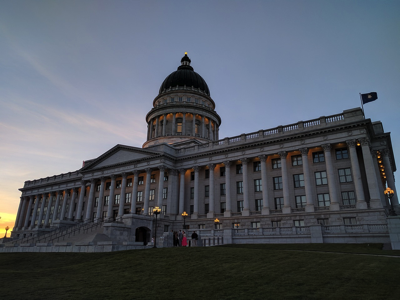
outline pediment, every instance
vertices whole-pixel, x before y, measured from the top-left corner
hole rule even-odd
[[[131,161],[139,160],[150,157],[159,155],[159,153],[150,151],[145,151],[140,148],[132,147],[117,145],[96,159],[92,160],[89,165],[85,166],[82,170],[83,171],[98,169],[104,167],[115,165]]]

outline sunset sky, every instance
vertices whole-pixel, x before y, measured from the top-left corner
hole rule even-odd
[[[97,157],[117,144],[141,147],[146,138],[145,115],[151,108],[163,80],[179,66],[181,58],[186,50],[194,68],[207,82],[218,113],[221,117],[220,138],[237,135],[339,113],[344,110],[360,106],[359,93],[377,92],[379,100],[365,105],[366,118],[382,121],[385,131],[391,132],[396,157],[400,160],[400,55],[400,1],[327,1],[321,0],[263,1],[89,1],[16,1],[2,1],[0,12],[0,238],[6,226],[13,226],[24,181],[36,179],[77,170],[85,160]]]

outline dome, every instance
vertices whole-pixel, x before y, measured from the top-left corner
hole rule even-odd
[[[192,87],[200,90],[204,92],[210,97],[210,92],[207,85],[205,81],[198,73],[194,72],[194,70],[190,65],[191,61],[186,52],[185,55],[181,60],[181,64],[176,71],[167,76],[160,88],[159,93],[161,94],[163,91],[172,87],[181,86]]]

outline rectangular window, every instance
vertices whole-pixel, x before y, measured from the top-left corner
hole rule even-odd
[[[292,166],[298,166],[302,165],[302,156],[300,155],[296,155],[291,157],[292,162]]]
[[[304,226],[304,220],[294,220],[294,226],[296,227],[300,227]]]
[[[214,223],[214,228],[217,229],[222,229],[222,224],[220,223]]]
[[[294,176],[293,174],[294,182],[294,186],[295,188],[304,187],[304,175],[302,174],[295,174]]]
[[[101,187],[101,184],[97,184],[96,187],[96,191],[99,192]]]
[[[187,97],[187,102],[191,102],[191,98],[189,97]]]
[[[223,196],[221,195],[226,195],[225,183],[221,183],[223,184],[220,184],[220,195]]]
[[[262,190],[262,184],[261,179],[255,179],[254,182],[254,186],[255,192],[261,192]]]
[[[323,225],[321,226],[325,226],[329,225],[329,219],[327,218],[323,218],[321,219],[317,219],[318,224]]]
[[[243,168],[242,164],[237,164],[236,167],[236,174],[242,174],[243,172]]]
[[[179,97],[179,102],[182,102],[182,97]]]
[[[253,170],[254,172],[258,172],[261,171],[261,162],[259,161],[255,161],[257,162],[253,162]]]
[[[244,202],[242,201],[237,201],[237,212],[242,212],[244,207]]]
[[[283,197],[277,197],[274,199],[275,205],[275,209],[280,210],[283,208],[284,202]]]
[[[192,173],[191,171],[190,176],[191,181],[195,181],[194,180],[195,175],[193,171]]]
[[[125,203],[131,203],[132,195],[131,193],[126,193],[125,196]]]
[[[255,229],[259,229],[260,227],[260,222],[259,221],[257,222],[251,222],[251,228]]]
[[[324,185],[328,184],[327,178],[327,174],[326,171],[322,171],[320,172],[315,172],[315,178],[317,187],[319,185]]]
[[[163,189],[162,194],[162,198],[165,199],[167,199],[168,192],[168,188],[166,187],[164,188]]]
[[[209,185],[206,185],[205,188],[205,197],[209,197]]]
[[[349,157],[348,151],[347,148],[343,148],[341,149],[336,149],[335,154],[336,152],[336,159],[339,160],[344,159],[348,159]]]
[[[121,187],[121,180],[117,180],[116,183],[116,189],[120,189]]]
[[[272,159],[272,168],[275,169],[280,169],[281,167],[281,159],[279,158],[275,158],[277,159]]]
[[[169,232],[169,225],[164,225],[164,232]]]
[[[132,185],[132,178],[128,178],[127,180],[126,187],[132,187],[133,183]]]
[[[137,215],[141,215],[142,213],[142,208],[140,207],[136,207],[136,213]]]
[[[194,199],[194,187],[191,187],[190,190],[190,199]]]
[[[153,215],[153,211],[154,207],[153,206],[149,206],[148,209],[148,215],[151,216]]]
[[[167,211],[167,205],[162,205],[161,212],[161,214],[165,216]]]
[[[329,194],[327,193],[323,194],[319,194],[317,195],[318,201],[318,206],[321,207],[329,207],[330,205],[330,201]]]
[[[237,194],[243,194],[243,181],[238,181],[237,183],[236,181]]]
[[[95,198],[94,207],[98,207],[99,203],[99,197],[97,197]]]
[[[111,188],[111,182],[107,182],[106,185],[106,190],[110,190]]]
[[[224,213],[226,209],[226,203],[225,202],[221,202],[220,205],[220,213]]]
[[[102,219],[105,220],[107,216],[107,211],[104,211],[102,214]]]
[[[357,224],[356,219],[355,217],[345,217],[344,219],[343,217],[344,224],[347,225],[355,225]]]
[[[174,97],[171,97],[170,102],[173,103],[174,103]]]
[[[109,196],[105,196],[104,199],[104,206],[108,206],[109,202]]]
[[[199,224],[198,227],[198,229],[205,229],[205,224]]]
[[[166,181],[168,181],[168,172],[164,172],[164,176],[163,180]]]
[[[281,221],[272,221],[271,224],[272,227],[276,228],[277,227],[281,227]]]
[[[209,205],[207,202],[205,205],[205,212],[206,214],[209,213]]]
[[[274,186],[274,190],[279,190],[283,189],[282,179],[281,175],[280,177],[273,177]]]
[[[155,183],[156,182],[155,175],[156,174],[151,174],[150,183]]]
[[[300,196],[295,196],[296,208],[304,208],[306,205],[306,196],[302,195]]]
[[[338,171],[339,175],[339,179],[340,183],[351,182],[352,182],[351,170],[350,168],[347,168],[343,169],[339,169]]]
[[[220,174],[221,178],[223,176],[225,176],[225,167],[220,167]]]
[[[118,205],[120,202],[120,195],[118,194],[114,196],[114,205]]]
[[[138,191],[137,194],[137,200],[136,201],[138,202],[142,202],[143,200],[143,191]]]
[[[182,122],[177,121],[177,126],[176,124],[177,128],[176,129],[177,133],[182,133]]]
[[[208,179],[209,177],[210,170],[208,169],[206,169],[205,172],[205,178]]]
[[[149,201],[150,201],[154,200],[155,194],[155,190],[153,189],[152,188],[149,192]]]
[[[354,191],[349,191],[345,192],[342,192],[342,199],[343,205],[354,205],[356,204],[355,193]]]
[[[323,162],[325,161],[324,154],[323,152],[315,152],[311,154],[313,155],[313,161],[314,163]]]
[[[240,227],[240,222],[235,222],[237,223],[232,223],[232,227],[235,229],[239,229]]]
[[[190,205],[190,209],[189,213],[191,216],[194,212],[194,205]],[[187,225],[186,224],[186,226],[187,226]]]
[[[138,185],[143,185],[144,183],[144,177],[143,176],[139,176],[138,179]]]
[[[256,211],[261,211],[263,207],[263,203],[262,199],[256,199],[255,202],[255,207]]]

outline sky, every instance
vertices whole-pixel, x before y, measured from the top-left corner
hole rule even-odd
[[[193,67],[207,82],[218,113],[221,117],[220,138],[233,136],[339,113],[345,110],[361,106],[359,93],[378,92],[378,100],[364,106],[366,118],[376,121],[382,120],[385,131],[391,132],[395,156],[400,162],[400,102],[398,98],[400,91],[400,1],[283,0],[211,1],[102,1],[98,0],[72,1],[2,1],[0,14],[0,238],[6,226],[13,227],[21,195],[19,190],[26,181],[78,170],[84,160],[96,158],[117,144],[141,147],[146,140],[146,116],[163,80],[178,67],[184,52],[188,52]]]

